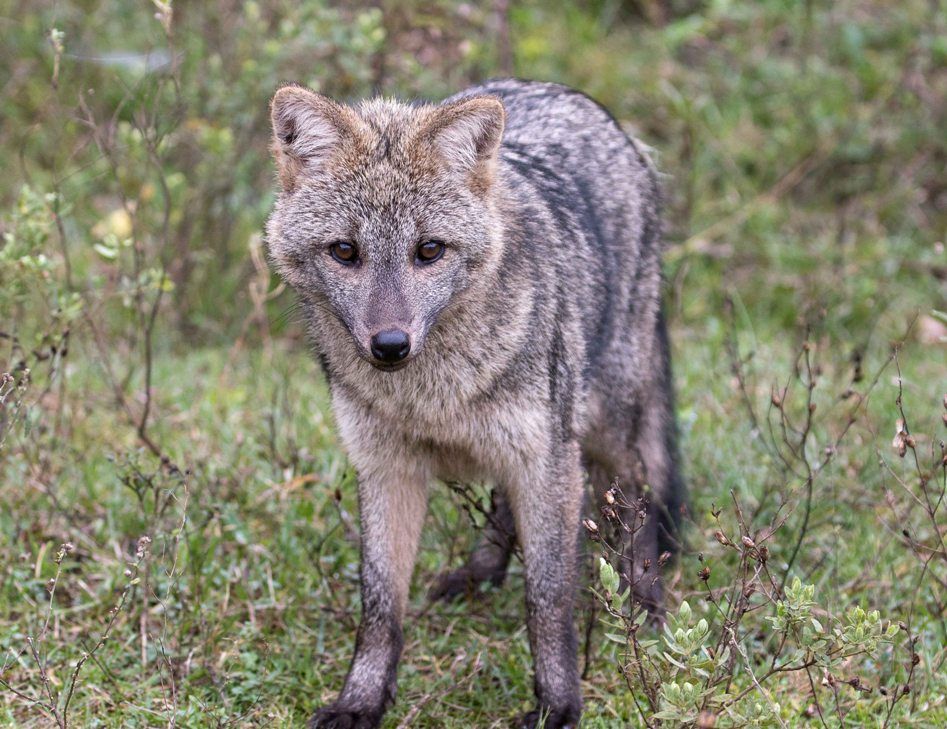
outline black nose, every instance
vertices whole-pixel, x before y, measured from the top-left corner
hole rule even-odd
[[[389,364],[397,363],[407,357],[410,350],[409,338],[407,333],[397,329],[392,329],[377,333],[371,339],[371,352],[376,359]]]

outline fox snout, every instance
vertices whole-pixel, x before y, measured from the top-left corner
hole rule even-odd
[[[381,330],[370,338],[370,351],[375,360],[384,368],[391,368],[399,365],[405,361],[411,350],[411,339],[409,333],[397,328]]]
[[[358,339],[358,347],[362,356],[375,368],[388,372],[400,369],[405,366],[418,355],[423,343],[424,333],[420,312],[411,306],[403,290],[389,286],[379,286],[368,297],[367,307],[353,333]]]

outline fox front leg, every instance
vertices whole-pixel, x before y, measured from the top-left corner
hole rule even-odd
[[[524,729],[565,729],[578,727],[582,704],[578,671],[577,640],[573,614],[578,556],[577,539],[583,494],[583,480],[578,444],[566,442],[556,453],[554,464],[523,478],[510,491],[519,542],[523,550],[526,573],[527,624],[535,671],[534,684],[539,708],[522,717],[518,725]]]
[[[335,702],[318,710],[309,722],[310,729],[371,729],[380,725],[383,714],[396,698],[396,671],[402,648],[402,624],[421,527],[425,516],[427,500],[427,478],[419,469],[379,456],[376,450],[373,461],[360,467],[353,456],[359,475],[359,503],[361,526],[361,581],[362,611],[354,655],[341,693]]]

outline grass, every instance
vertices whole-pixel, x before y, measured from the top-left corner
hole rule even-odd
[[[331,699],[344,678],[358,612],[357,545],[352,473],[334,440],[324,384],[301,346],[265,354],[212,349],[159,358],[156,368],[159,419],[153,435],[189,473],[168,473],[115,419],[99,417],[99,402],[109,398],[92,372],[72,383],[78,396],[65,409],[71,433],[53,473],[37,480],[32,463],[16,481],[8,469],[1,527],[12,557],[4,567],[0,605],[5,655],[19,653],[25,634],[37,634],[47,612],[46,582],[55,574],[54,554],[60,541],[74,544],[57,582],[46,651],[54,691],[68,685],[71,666],[105,628],[109,610],[131,578],[123,575],[140,536],[153,539],[110,638],[83,671],[71,718],[74,726],[152,726],[166,724],[173,708],[179,726],[298,725],[314,706]],[[444,488],[435,492],[414,585],[398,701],[385,726],[503,726],[531,701],[530,659],[523,621],[522,569],[516,564],[505,588],[490,591],[473,604],[429,605],[424,596],[436,574],[463,555],[473,536],[469,520]],[[822,484],[798,573],[815,584],[826,610],[835,614],[854,603],[881,610],[886,617],[909,621],[921,640],[930,692],[917,716],[932,726],[947,716],[937,664],[943,657],[943,626],[935,609],[938,598],[917,587],[919,564],[901,542],[880,496],[879,470],[857,461],[865,448],[889,453],[889,429],[866,438]],[[751,509],[776,474],[753,447],[719,337],[679,326],[674,330],[687,471],[693,495],[689,547],[667,576],[672,602],[700,600],[700,566],[708,563],[726,581],[726,554],[711,541],[713,505],[725,506],[730,490]],[[585,691],[588,728],[633,723],[637,714],[615,663],[615,648],[595,635]],[[938,363],[908,356],[903,364],[908,403],[936,403]],[[48,719],[7,693],[2,716],[12,726],[44,725]],[[785,369],[793,349],[771,344],[756,353],[766,372]],[[871,400],[879,414],[891,412],[896,391],[889,372]],[[37,690],[37,669],[26,654],[9,674]],[[787,526],[774,540],[774,552],[784,555],[794,531]],[[772,502],[758,521],[766,524]]]
[[[182,7],[167,35],[158,16],[126,3],[40,3],[4,14],[17,29],[3,63],[10,80],[0,104],[10,122],[1,132],[0,346],[0,429],[0,726],[296,726],[340,690],[359,613],[356,478],[335,438],[326,388],[291,314],[292,303],[257,256],[270,183],[264,98],[280,79],[300,78],[343,98],[385,92],[436,96],[504,69],[491,14],[448,0],[382,5],[381,10],[316,2]],[[664,570],[672,616],[686,600],[717,636],[727,630],[720,609],[737,604],[747,549],[723,545],[715,532],[766,544],[772,574],[815,587],[811,616],[832,630],[854,606],[875,610],[900,633],[866,653],[753,682],[787,654],[772,620],[787,595],[754,593],[736,634],[742,657],[724,675],[743,719],[721,711],[716,726],[943,726],[947,721],[947,574],[943,450],[947,363],[945,243],[945,20],[937,2],[847,2],[565,3],[561,8],[528,0],[510,3],[511,67],[518,75],[562,80],[591,92],[655,148],[667,192],[667,292],[683,457],[691,496],[682,555]],[[531,664],[523,618],[522,566],[515,561],[505,586],[458,605],[429,604],[424,595],[440,571],[463,560],[476,531],[459,499],[442,486],[434,491],[413,586],[397,700],[385,727],[502,727],[532,704]],[[642,726],[643,690],[590,588],[603,591],[595,561],[603,547],[591,541],[578,618],[582,634],[591,619],[583,727]],[[171,48],[181,60],[163,75],[81,61],[93,50],[122,50]],[[698,675],[659,658],[662,709],[669,709],[668,687]],[[669,10],[664,23],[644,22],[659,5]],[[812,415],[804,447],[793,434]],[[665,641],[647,625],[639,640]],[[829,456],[809,482],[805,471]]]

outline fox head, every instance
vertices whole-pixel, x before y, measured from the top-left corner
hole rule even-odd
[[[388,100],[370,100],[352,108],[296,85],[281,87],[271,102],[273,147],[281,188],[276,207],[267,227],[270,254],[282,276],[294,287],[315,326],[345,327],[333,333],[349,337],[356,354],[380,370],[400,369],[423,352],[426,338],[441,316],[499,257],[502,227],[497,207],[496,182],[497,157],[505,121],[503,104],[496,97],[480,96],[437,106],[412,106]]]

